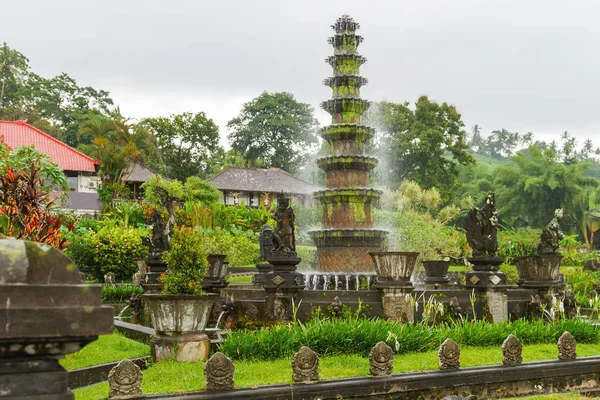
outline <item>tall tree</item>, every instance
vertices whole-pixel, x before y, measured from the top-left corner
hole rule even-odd
[[[538,228],[544,226],[552,216],[555,209],[564,208],[567,215],[571,215],[574,211],[571,206],[578,195],[587,186],[596,187],[598,180],[584,176],[585,170],[589,167],[589,163],[575,163],[566,165],[557,160],[555,153],[550,149],[543,152],[539,149],[533,146],[524,151],[520,151],[514,156],[509,159],[509,164],[505,166],[500,166],[495,169],[493,185],[500,210],[499,214],[507,218],[513,219],[522,218],[529,226]]]
[[[5,103],[6,90],[8,85],[21,83],[23,77],[26,73],[28,69],[28,64],[29,60],[21,53],[8,47],[5,41],[0,49],[0,76],[1,80],[0,91],[0,117],[2,116]]]
[[[383,132],[381,147],[388,159],[390,186],[397,187],[403,180],[410,179],[415,181],[424,188],[438,187],[444,204],[454,197],[457,186],[457,164],[467,165],[475,162],[474,158],[467,153],[468,145],[464,142],[465,131],[461,116],[453,105],[445,103],[440,104],[429,100],[427,96],[422,96],[416,101],[414,109],[409,108],[408,103],[400,104],[385,102],[380,103],[379,111],[380,115],[378,128]]]
[[[244,104],[238,116],[228,122],[227,126],[231,132],[228,137],[233,150],[242,153],[248,165],[262,159],[266,167],[277,167],[292,173],[296,171],[305,164],[310,146],[317,143],[315,132],[318,125],[311,106],[297,101],[292,94],[284,92],[276,93],[263,92],[261,95],[249,102]]]
[[[148,118],[143,120],[139,123],[156,137],[158,147],[165,165],[165,176],[184,182],[189,176],[197,176],[205,178],[212,173],[215,160],[221,160],[225,151],[219,143],[219,129],[212,119],[208,118],[204,112],[193,113],[187,112],[182,114],[174,115],[170,117]]]

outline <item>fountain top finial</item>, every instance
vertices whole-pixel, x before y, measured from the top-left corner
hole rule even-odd
[[[353,20],[354,19],[345,13],[342,17],[338,18],[335,24],[331,25],[332,28],[336,33],[341,34],[346,33],[350,33],[354,32],[360,28],[360,24]]]

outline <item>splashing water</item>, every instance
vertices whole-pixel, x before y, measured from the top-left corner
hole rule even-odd
[[[336,273],[334,276],[335,286],[335,290],[337,291],[338,289],[339,281],[339,277]]]

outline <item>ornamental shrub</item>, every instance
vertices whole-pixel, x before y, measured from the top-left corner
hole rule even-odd
[[[94,271],[95,267],[95,250],[94,239],[95,231],[84,229],[75,229],[74,231],[70,232],[66,235],[66,239],[70,244],[63,250],[79,268],[87,268],[91,271]],[[95,278],[98,278],[97,273],[95,273]]]
[[[147,231],[131,228],[126,228],[110,224],[106,224],[97,233],[93,235],[94,257],[94,264],[91,269],[92,274],[99,280],[102,280],[104,275],[109,272],[113,272],[118,280],[131,279],[132,276],[138,269],[136,261],[146,259],[148,255],[148,247],[142,243],[142,236],[146,235]]]
[[[202,246],[205,254],[227,254],[230,265],[237,266],[252,265],[260,261],[260,255],[258,239],[258,234],[250,230],[245,231],[238,229],[234,226],[231,226],[229,231],[217,228],[216,230],[200,229],[203,236]]]
[[[586,244],[578,240],[578,235],[566,235],[560,243],[560,251],[563,257],[562,261],[562,265],[569,266],[583,266],[588,260],[597,260],[598,256],[597,251],[589,251]]]
[[[163,259],[168,265],[168,272],[162,275],[160,279],[165,285],[163,289],[163,294],[197,294],[202,292],[202,281],[205,275],[208,264],[207,257],[203,247],[203,234],[199,230],[187,227],[179,227],[175,229],[173,237],[171,241],[171,250],[163,253]]]
[[[533,229],[523,229],[516,231],[512,230],[502,231],[498,232],[498,256],[505,258],[505,262],[513,265],[518,257],[536,255],[538,245],[540,242],[540,231]]]

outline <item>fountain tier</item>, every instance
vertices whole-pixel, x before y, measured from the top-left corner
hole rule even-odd
[[[360,76],[360,66],[366,62],[365,58],[357,53],[357,48],[363,39],[354,33],[360,25],[351,18],[343,15],[332,27],[336,34],[327,41],[334,47],[334,55],[326,58],[326,62],[333,68],[333,77],[324,80],[324,84],[332,89],[332,98],[320,104],[332,117],[332,125],[321,129],[321,135],[329,144],[330,155],[317,160],[317,165],[325,172],[327,190],[315,192],[315,198],[323,207],[322,223],[325,229],[309,232],[317,247],[317,266],[320,271],[341,272],[372,272],[374,268],[369,252],[380,251],[384,246],[387,232],[373,229],[372,206],[379,198],[382,192],[368,187],[369,173],[377,164],[377,159],[364,155],[366,145],[373,136],[374,130],[360,124],[361,116],[369,107],[369,102],[360,98],[360,88],[366,84],[367,80]]]
[[[366,58],[358,54],[357,48],[364,38],[354,34],[360,25],[346,14],[332,26],[336,34],[328,39],[334,50],[334,54],[324,60],[333,68],[333,76],[322,82],[331,88],[332,98],[321,103],[321,107],[331,115],[331,125],[321,129],[321,135],[329,145],[330,155],[317,160],[317,165],[325,172],[327,189],[315,193],[315,198],[323,207],[322,224],[325,229],[309,232],[317,247],[317,266],[320,271],[339,272],[372,272],[374,268],[369,252],[380,251],[384,245],[387,232],[373,229],[372,207],[381,195],[380,191],[369,188],[369,173],[377,164],[377,159],[365,155],[365,148],[374,133],[373,129],[360,124],[361,115],[369,108],[369,102],[360,98],[360,88],[368,83],[360,74],[360,66],[366,62]]]

